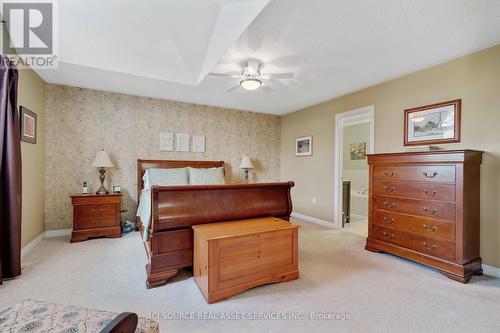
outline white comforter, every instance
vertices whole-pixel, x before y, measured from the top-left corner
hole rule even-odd
[[[151,191],[148,189],[143,189],[139,199],[139,203],[137,211],[136,216],[140,217],[140,219],[143,224],[144,229],[143,238],[144,242],[148,240],[148,233],[149,227],[151,220]]]

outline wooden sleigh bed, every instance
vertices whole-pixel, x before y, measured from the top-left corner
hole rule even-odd
[[[148,230],[145,230],[138,216],[137,225],[142,234],[148,233],[148,240],[144,242],[149,261],[146,266],[147,276],[147,287],[151,288],[163,285],[181,269],[187,267],[191,267],[193,263],[193,225],[261,217],[272,216],[288,220],[292,210],[290,191],[294,184],[293,182],[277,182],[271,183],[212,185],[160,186],[151,186],[151,219]],[[185,167],[202,168],[224,167],[224,161],[184,161],[162,160],[138,160],[138,200],[143,187],[143,176],[148,168],[181,168]]]

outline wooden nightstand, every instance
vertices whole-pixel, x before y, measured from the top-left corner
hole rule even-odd
[[[97,195],[95,194],[75,194],[77,195],[70,195],[73,207],[73,227],[71,243],[78,242],[95,237],[105,237],[116,238],[121,237],[120,214],[122,195],[118,194]]]

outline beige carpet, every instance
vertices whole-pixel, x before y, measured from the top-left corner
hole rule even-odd
[[[120,239],[99,239],[70,245],[67,238],[56,238],[45,240],[27,257],[25,263],[29,264],[21,278],[6,282],[0,289],[0,310],[21,300],[28,298],[114,311],[135,311],[149,318],[150,313],[163,313],[171,317],[188,312],[197,317],[199,313],[219,318],[222,314],[252,316],[281,313],[309,316],[311,312],[324,313],[347,313],[349,320],[219,320],[160,320],[162,332],[328,332],[336,331],[365,332],[500,332],[500,280],[486,276],[473,278],[468,285],[459,284],[430,269],[389,255],[372,253],[364,250],[364,238],[355,234],[302,223],[299,247],[301,279],[291,282],[258,287],[220,303],[208,305],[187,271],[166,286],[149,290],[144,287],[146,257],[138,233],[132,234]]]
[[[349,223],[345,223],[344,227],[344,231],[345,231],[356,234],[362,236],[366,238],[368,235],[368,221],[366,217],[356,216],[351,216],[351,220]]]

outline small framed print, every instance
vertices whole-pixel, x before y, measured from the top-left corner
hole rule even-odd
[[[205,151],[205,136],[201,135],[192,135],[191,144],[191,152],[202,153],[206,152]]]
[[[35,144],[37,143],[37,115],[33,112],[26,108],[20,105],[20,111],[21,133],[21,140],[27,142]]]
[[[461,99],[454,100],[405,110],[404,115],[404,146],[423,145],[453,143],[460,142],[460,128],[461,106]]]
[[[363,142],[359,143],[354,143],[350,144],[350,159],[353,160],[362,160],[366,159],[366,142]]]
[[[121,193],[121,186],[117,185],[116,185],[114,186],[113,187],[113,193],[117,194]]]
[[[176,145],[176,151],[179,152],[189,152],[190,150],[190,134],[184,133],[176,133],[175,137]]]
[[[302,137],[296,138],[296,156],[311,156],[312,154],[312,136],[304,136],[306,137]]]

